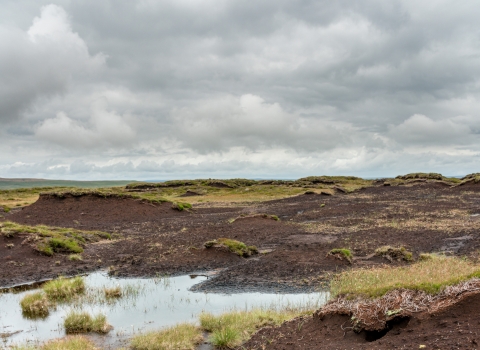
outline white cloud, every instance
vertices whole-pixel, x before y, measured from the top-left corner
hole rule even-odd
[[[135,132],[122,117],[111,111],[107,111],[102,105],[98,105],[93,108],[89,122],[85,125],[68,117],[64,112],[57,113],[56,117],[47,119],[40,123],[35,132],[35,134],[39,139],[68,148],[80,148],[84,149],[95,148],[123,147],[132,143],[135,139]]]

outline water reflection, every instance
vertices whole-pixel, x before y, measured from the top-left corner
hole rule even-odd
[[[305,294],[269,294],[257,293],[223,294],[201,293],[188,291],[194,285],[207,279],[205,275],[191,275],[175,277],[161,277],[150,279],[118,279],[99,272],[86,276],[87,293],[83,297],[67,304],[58,304],[45,319],[28,319],[23,317],[20,302],[23,296],[33,291],[0,294],[0,334],[3,334],[1,347],[7,348],[13,344],[22,344],[26,342],[39,342],[64,336],[63,319],[71,309],[88,311],[94,314],[101,312],[107,316],[108,321],[115,329],[101,339],[107,344],[114,344],[120,340],[129,338],[133,335],[148,330],[157,329],[180,322],[197,320],[197,315],[203,311],[218,313],[235,309],[249,309],[255,307],[282,307],[290,305],[322,305],[328,296],[325,292]],[[103,288],[112,288],[120,285],[124,297],[117,299],[105,299]]]

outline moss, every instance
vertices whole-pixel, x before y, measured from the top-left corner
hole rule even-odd
[[[6,205],[3,205],[2,207],[4,212],[6,213],[10,212],[11,209]]]
[[[181,211],[188,210],[192,208],[192,205],[188,203],[182,202],[176,202],[172,203],[172,208],[176,210]]]
[[[339,256],[341,259],[345,259],[346,260],[350,263],[352,263],[353,256],[350,250],[345,248],[334,248],[336,249],[332,249],[329,253],[329,255]]]
[[[226,238],[218,238],[218,239],[205,242],[204,244],[205,248],[218,247],[226,247],[230,251],[240,256],[247,257],[258,253],[258,250],[256,246],[248,246],[244,243],[237,240],[230,239]]]

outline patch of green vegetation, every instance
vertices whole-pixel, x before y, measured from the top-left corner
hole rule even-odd
[[[172,203],[172,208],[176,210],[181,211],[188,210],[192,208],[192,205],[188,203],[182,202],[176,202]]]
[[[93,342],[86,338],[82,336],[69,336],[62,339],[58,339],[52,340],[40,346],[15,346],[11,349],[16,350],[101,350],[95,346]]]
[[[20,302],[21,307],[24,315],[30,318],[44,318],[48,316],[49,312],[50,303],[45,293],[41,292],[36,292],[34,293],[26,294]]]
[[[42,225],[34,226],[22,225],[8,221],[0,223],[0,232],[6,237],[13,237],[17,235],[23,234],[27,236],[26,241],[37,251],[46,255],[51,256],[55,253],[82,253],[85,243],[98,241],[102,239],[111,239],[111,234],[100,231],[84,231],[68,228],[50,227]]]
[[[50,300],[59,301],[64,301],[69,300],[80,294],[83,294],[85,291],[85,286],[84,279],[79,276],[72,278],[68,279],[62,278],[55,279],[45,283],[42,288],[45,293]]]
[[[414,264],[403,267],[397,267],[393,268],[387,267],[368,269],[354,269],[342,272],[332,279],[330,287],[331,296],[335,297],[340,295],[344,295],[348,297],[361,296],[370,297],[374,298],[379,297],[394,289],[401,289],[420,290],[432,294],[436,294],[443,290],[446,286],[450,286],[475,277],[480,277],[480,266],[466,260],[450,257],[432,255],[429,259],[418,262]]]
[[[382,247],[376,249],[375,251],[375,255],[384,257],[391,261],[397,260],[398,261],[403,260],[408,262],[413,261],[413,254],[407,250],[406,249],[405,247],[382,246]]]
[[[258,253],[257,247],[253,246],[248,246],[244,243],[237,240],[225,238],[219,238],[215,240],[208,241],[204,244],[205,248],[217,247],[222,246],[220,247],[225,247],[230,251],[240,256],[247,257]]]
[[[350,263],[352,263],[353,256],[350,250],[345,248],[334,248],[336,249],[332,249],[329,253],[329,255],[339,256],[341,259],[345,259],[346,260]]]
[[[83,259],[81,255],[79,254],[73,254],[69,255],[68,259],[71,261],[82,261]]]
[[[215,346],[232,348],[240,345],[247,340],[259,329],[266,326],[277,326],[290,319],[311,313],[310,311],[300,310],[279,310],[255,309],[250,311],[233,311],[218,315],[214,315],[210,313],[202,313],[199,318],[201,327],[206,331],[212,333],[210,340]]]
[[[172,327],[159,331],[153,331],[138,335],[133,338],[130,343],[131,348],[135,350],[171,350],[175,349],[190,350],[194,350],[198,344],[199,344],[203,341],[202,330],[197,326],[187,323],[181,323]]]
[[[11,209],[6,205],[3,205],[2,207],[4,212],[6,213],[10,212]]]
[[[109,332],[112,328],[107,322],[105,314],[98,314],[92,317],[88,312],[84,312],[71,311],[67,315],[64,321],[65,330],[67,334],[78,333],[87,333],[92,332],[104,334]]]

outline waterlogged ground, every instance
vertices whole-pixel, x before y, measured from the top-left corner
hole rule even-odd
[[[0,333],[17,333],[3,339],[0,348],[8,349],[12,344],[35,344],[51,339],[65,336],[62,320],[71,309],[88,311],[94,314],[100,312],[106,315],[109,323],[115,328],[107,335],[91,337],[104,348],[117,348],[125,345],[132,336],[141,332],[158,329],[186,321],[195,322],[199,313],[203,311],[219,313],[235,309],[239,310],[257,307],[279,307],[299,305],[317,307],[323,304],[328,297],[328,293],[324,292],[305,294],[276,294],[254,293],[226,294],[193,292],[189,290],[192,286],[207,279],[206,276],[185,275],[187,276],[144,279],[135,278],[125,279],[110,278],[105,272],[96,272],[85,277],[87,288],[86,295],[72,302],[58,305],[47,318],[34,320],[23,317],[19,302],[24,295],[33,291],[0,294]],[[105,300],[103,288],[121,286],[124,295],[121,299]]]

